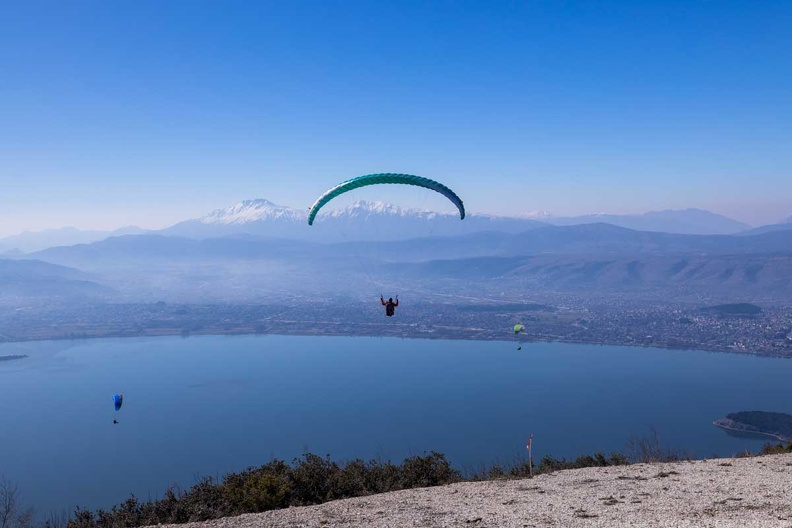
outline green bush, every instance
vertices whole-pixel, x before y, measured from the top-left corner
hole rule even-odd
[[[615,453],[608,457],[600,452],[593,456],[587,455],[581,456],[572,461],[568,461],[563,458],[559,460],[547,454],[540,462],[537,473],[550,473],[556,471],[570,469],[576,469],[590,467],[601,467],[625,465],[629,464],[629,459],[626,455]]]
[[[400,466],[390,462],[354,460],[345,464],[339,464],[308,452],[290,465],[280,460],[274,460],[262,466],[227,475],[220,483],[211,478],[202,479],[185,492],[175,487],[168,489],[161,499],[142,503],[134,496],[108,511],[77,509],[67,525],[71,528],[119,528],[148,525],[202,521],[246,513],[256,513],[274,509],[321,503],[330,500],[360,496],[409,488],[442,485],[462,480],[459,472],[453,469],[442,454],[433,452],[429,455],[408,457]]]
[[[272,509],[288,507],[293,495],[293,488],[288,466],[281,461],[274,461],[257,469],[249,469],[243,472],[228,475],[223,481],[222,492],[228,508],[233,514],[254,513],[265,511]]]
[[[294,505],[306,505],[320,503],[341,497],[331,489],[332,477],[338,473],[340,469],[338,465],[330,460],[329,454],[324,459],[317,455],[306,453],[303,458],[295,460],[296,465],[291,472],[291,480],[294,492]]]
[[[402,472],[402,477],[400,485],[400,489],[435,486],[457,482],[462,479],[459,472],[451,467],[444,455],[433,451],[430,455],[422,457],[418,456],[407,458],[401,466]]]
[[[787,442],[786,445],[779,443],[777,444],[765,443],[760,453],[763,455],[780,454],[792,452],[792,442]]]

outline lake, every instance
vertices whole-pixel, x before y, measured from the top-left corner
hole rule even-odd
[[[520,351],[510,342],[451,341],[356,337],[266,336],[138,338],[18,343],[0,346],[0,355],[28,354],[27,358],[0,362],[0,475],[18,482],[25,502],[43,512],[76,506],[109,507],[133,494],[144,499],[160,496],[171,482],[189,487],[197,475],[217,475],[264,463],[273,457],[289,460],[307,451],[339,459],[380,457],[400,462],[404,457],[433,450],[444,453],[455,467],[463,469],[524,456],[527,437],[533,432],[535,463],[545,454],[568,457],[599,452],[625,451],[630,437],[648,435],[654,426],[663,444],[702,457],[759,449],[766,439],[731,437],[710,422],[736,410],[792,411],[792,361],[730,354],[571,344],[525,344]],[[124,403],[115,426],[112,394],[124,393]]]

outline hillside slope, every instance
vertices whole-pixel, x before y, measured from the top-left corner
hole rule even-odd
[[[792,520],[792,453],[762,457],[593,468],[563,471],[530,479],[452,484],[448,486],[407,490],[366,497],[335,501],[315,506],[292,508],[211,521],[169,526],[182,528],[315,527],[450,527],[454,526],[489,527],[542,527],[546,526],[583,527],[639,526],[644,527],[791,527]]]

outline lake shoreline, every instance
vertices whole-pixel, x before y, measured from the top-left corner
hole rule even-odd
[[[283,336],[344,337],[369,337],[458,341],[471,341],[516,343],[513,338],[500,338],[489,335],[482,335],[477,331],[469,329],[443,329],[448,331],[452,330],[458,333],[439,335],[433,332],[393,332],[391,325],[381,325],[391,331],[387,333],[340,331],[335,328],[330,332],[300,330],[288,331],[261,332],[249,326],[231,330],[218,328],[210,328],[187,332],[178,328],[171,329],[163,328],[133,332],[127,331],[85,332],[79,335],[58,333],[44,334],[27,337],[5,337],[0,341],[0,345],[18,343],[50,341],[78,341],[96,339],[106,339],[159,337],[224,336],[264,336],[268,335]],[[613,346],[664,350],[693,351],[716,353],[726,353],[747,356],[792,359],[792,356],[783,353],[775,354],[763,352],[751,352],[741,348],[731,347],[715,347],[704,344],[696,348],[692,347],[664,346],[660,344],[644,344],[632,342],[560,339],[536,339],[524,338],[520,340],[523,345],[537,343],[557,343],[602,346]]]
[[[723,418],[713,421],[713,425],[725,430],[743,433],[748,433],[770,437],[782,442],[792,442],[792,439],[782,435],[757,429],[753,426],[727,418]]]
[[[0,362],[3,361],[10,361],[23,359],[29,357],[28,355],[22,354],[20,355],[4,355],[0,356]]]

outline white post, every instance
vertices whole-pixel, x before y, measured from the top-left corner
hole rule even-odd
[[[529,440],[526,447],[527,447],[529,454],[529,477],[532,478],[532,439],[533,437],[532,432],[529,436]]]

